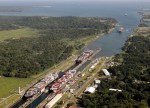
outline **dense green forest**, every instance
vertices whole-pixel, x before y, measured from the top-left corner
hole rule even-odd
[[[109,29],[113,28],[117,23],[116,19],[107,18],[77,17],[73,17],[69,16],[67,17],[0,17],[0,30],[13,30],[23,28],[30,28],[38,30],[38,35],[35,37],[16,39],[8,39],[4,41],[0,42],[0,75],[6,76],[9,77],[29,77],[34,74],[37,74],[41,71],[48,68],[70,56],[74,50],[78,50],[82,48],[83,48],[84,44],[82,41],[83,38],[90,37],[103,33],[107,33]]]
[[[38,16],[32,17],[20,17],[14,16],[16,17],[10,16],[12,17],[6,17],[0,16],[0,30],[5,30],[16,29],[21,27],[25,27],[25,26],[33,28],[42,30],[49,29],[64,29],[79,28],[77,29],[82,28],[86,29],[87,28],[100,29],[105,30],[111,27],[112,25],[117,23],[115,19],[109,18],[104,18],[86,17],[75,17],[71,16],[65,17],[36,17]]]
[[[79,104],[87,108],[146,108],[150,107],[150,35],[148,30],[147,32],[148,36],[146,37],[141,35],[130,37],[126,42],[124,47],[123,48],[123,53],[115,55],[115,61],[120,62],[121,64],[117,66],[109,67],[108,71],[112,73],[112,79],[108,79],[102,80],[97,90],[98,91],[93,94],[87,95],[83,95],[79,102],[81,103]],[[121,89],[123,91],[121,92],[109,91],[109,88]]]

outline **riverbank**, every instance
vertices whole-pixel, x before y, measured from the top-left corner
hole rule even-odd
[[[143,12],[142,15],[142,21],[146,22],[150,22],[150,12]]]
[[[119,107],[117,108],[124,107],[133,107],[146,108],[150,107],[150,90],[149,92],[150,84],[149,86],[150,78],[150,61],[149,57],[150,47],[150,36],[149,31],[150,33],[150,27],[145,26],[144,29],[139,25],[135,30],[133,34],[133,36],[129,37],[125,44],[123,48],[123,53],[117,54],[112,62],[108,63],[111,64],[118,64],[116,65],[112,65],[107,69],[110,74],[111,72],[111,78],[106,80],[101,80],[101,83],[98,88],[96,93],[95,93],[91,95],[83,95],[81,99],[80,100],[80,105],[83,107],[92,107],[90,108],[97,107]],[[115,91],[111,91],[110,89],[111,88]]]

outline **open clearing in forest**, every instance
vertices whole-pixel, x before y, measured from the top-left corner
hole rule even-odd
[[[22,29],[10,30],[6,30],[0,31],[0,41],[3,41],[7,39],[17,39],[25,37],[29,37],[38,36],[38,30],[29,28],[20,28]]]
[[[29,84],[31,80],[31,78],[12,78],[4,77],[0,77],[0,98],[3,98],[9,95],[14,93],[16,90],[17,87],[18,89],[20,85],[21,88],[25,86],[25,84]]]

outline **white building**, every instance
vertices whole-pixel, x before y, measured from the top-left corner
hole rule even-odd
[[[70,93],[74,93],[75,89],[70,89]]]
[[[95,92],[95,88],[93,87],[87,87],[85,91],[83,92],[88,93],[94,93]]]
[[[95,78],[94,82],[95,80],[95,84],[100,84],[102,82],[100,80],[96,80]]]
[[[106,70],[108,69],[102,69],[102,70],[106,76],[110,76],[110,73]]]
[[[62,94],[57,94],[51,101],[46,104],[45,108],[52,108],[52,106],[64,95]]]
[[[112,91],[116,91],[121,92],[123,91],[119,89],[115,89],[111,88],[108,90]]]

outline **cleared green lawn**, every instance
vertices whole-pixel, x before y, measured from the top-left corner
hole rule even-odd
[[[39,35],[38,34],[38,30],[33,29],[29,28],[20,28],[22,29],[12,30],[8,30],[0,31],[0,41],[5,41],[3,40],[10,39],[11,38],[16,39],[24,37],[31,37]]]
[[[0,98],[3,98],[11,94],[12,92],[13,94],[18,87],[19,89],[19,86],[22,87],[26,86],[24,85],[31,82],[30,81],[33,79],[29,78],[10,78],[0,77]]]
[[[16,100],[20,98],[20,95],[15,95],[11,97],[4,101],[5,102],[0,103],[0,108],[4,108],[5,107],[11,103],[11,104],[15,102]]]

